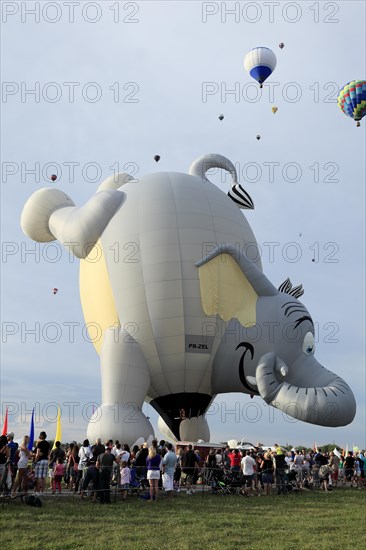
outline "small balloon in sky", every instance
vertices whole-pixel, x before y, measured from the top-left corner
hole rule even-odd
[[[282,42],[279,43],[279,48],[282,49],[284,48],[284,43]]]
[[[315,262],[315,258],[314,259],[313,257],[312,262]]]
[[[220,122],[221,121],[224,119],[224,115],[222,114],[220,114],[218,118],[219,118]]]
[[[274,114],[278,111],[278,107],[274,106],[273,108],[272,106],[272,113]]]
[[[58,289],[57,288],[53,288],[52,291],[55,296],[58,292]]]
[[[155,155],[154,158],[155,162],[159,162],[159,161],[161,157],[159,155]]]
[[[338,98],[338,105],[344,114],[356,121],[356,126],[360,128],[360,122],[366,113],[366,80],[354,80],[346,84],[340,92]]]
[[[53,174],[52,174],[50,178],[53,182],[57,180],[57,175]]]
[[[299,237],[303,236],[302,235],[302,233],[299,233]]]
[[[261,138],[262,137],[258,134],[256,137],[257,140],[260,140]]]

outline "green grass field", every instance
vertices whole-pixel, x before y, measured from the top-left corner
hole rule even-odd
[[[365,547],[366,491],[346,488],[327,493],[318,491],[282,496],[260,497],[225,496],[196,493],[190,496],[183,494],[176,495],[172,501],[162,497],[155,503],[150,503],[132,495],[125,503],[118,499],[110,505],[93,504],[89,500],[81,501],[78,497],[58,496],[47,496],[43,498],[43,507],[39,509],[28,506],[17,499],[1,506],[1,546],[5,549],[21,548],[34,549],[67,549],[86,548],[90,549],[155,548],[193,549],[197,548],[226,549],[241,547],[247,549],[313,549],[317,550],[339,548],[343,550]]]

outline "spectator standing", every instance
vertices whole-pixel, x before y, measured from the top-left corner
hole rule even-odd
[[[163,487],[167,494],[171,497],[173,496],[174,473],[177,461],[177,457],[173,451],[172,443],[166,443],[166,452],[162,460],[162,469]]]
[[[241,466],[243,474],[244,480],[244,487],[246,488],[246,492],[251,490],[253,482],[254,475],[255,461],[251,455],[249,450],[247,450],[244,457],[242,458],[241,462]]]
[[[345,480],[347,481],[351,481],[352,483],[354,476],[354,466],[355,460],[353,456],[353,452],[349,451],[347,456],[345,459],[344,467],[345,471]]]
[[[5,469],[5,465],[8,460],[9,460],[10,456],[10,449],[7,444],[7,439],[6,435],[2,435],[1,437],[0,435],[0,479],[1,479],[4,473]]]
[[[18,487],[26,493],[27,493],[27,474],[28,458],[32,455],[28,449],[29,440],[29,436],[27,434],[23,439],[22,443],[20,447],[19,452],[18,470],[15,482],[12,488],[12,496],[15,496],[17,491]]]
[[[79,464],[80,460],[79,455],[79,448],[77,444],[74,444],[74,445],[71,452],[69,457],[68,468],[70,475],[69,490],[72,491],[75,484],[76,487],[77,478],[78,480]]]
[[[93,457],[94,462],[96,463],[98,456],[104,453],[105,449],[105,445],[102,444],[101,439],[102,438],[98,438],[96,441],[95,445],[92,447]]]
[[[128,444],[124,444],[123,443],[121,452],[119,455],[121,461],[126,461],[126,462],[129,466],[130,462],[130,458],[131,454],[130,452],[130,448]]]
[[[75,492],[78,492],[80,481],[82,480],[85,470],[85,474],[90,461],[93,457],[93,454],[90,448],[88,439],[85,439],[81,447],[78,454],[79,459],[78,468],[78,474],[75,487]]]
[[[99,470],[99,479],[100,501],[101,504],[111,504],[110,495],[110,484],[114,462],[120,462],[111,452],[112,448],[109,444],[105,449],[105,452],[98,457],[97,462],[97,467]]]
[[[45,431],[40,431],[39,439],[36,445],[35,467],[34,471],[36,482],[36,490],[35,492],[37,495],[44,492],[45,486],[45,481],[47,476],[48,468],[48,458],[50,450],[50,445],[46,439],[47,435]]]
[[[238,449],[234,449],[228,455],[229,460],[230,458],[230,468],[232,473],[237,477],[240,471],[241,459]]]
[[[54,493],[54,469],[56,464],[58,460],[58,458],[62,458],[62,462],[64,462],[66,455],[65,451],[61,448],[61,442],[56,440],[55,444],[55,448],[52,449],[49,456],[49,474],[51,486],[52,487]]]
[[[333,451],[330,453],[329,466],[330,466],[332,470],[331,475],[332,483],[336,488],[337,486],[339,475],[340,459]]]
[[[287,494],[286,477],[285,471],[286,467],[285,454],[281,447],[277,447],[275,458],[275,465],[276,481],[277,493],[278,495],[283,494]]]
[[[272,492],[273,477],[273,473],[274,467],[272,458],[269,452],[267,450],[261,460],[261,464],[262,482],[264,486],[266,496],[270,496]]]
[[[147,474],[147,470],[146,461],[148,456],[148,452],[147,443],[144,443],[136,454],[136,456],[134,462],[134,468],[136,468],[136,475],[141,479],[146,479]]]
[[[123,460],[121,463],[120,476],[121,487],[122,493],[122,500],[125,501],[127,497],[128,490],[130,485],[130,478],[131,472],[129,467],[128,466],[127,461]]]
[[[192,487],[195,471],[198,466],[198,460],[196,454],[194,453],[193,448],[191,444],[189,444],[186,451],[184,453],[181,460],[182,466],[182,471],[186,477],[187,495],[191,495],[193,491]]]
[[[174,473],[174,482],[177,492],[180,492],[180,483],[182,471],[182,458],[184,454],[184,452],[182,448],[178,448],[180,449],[176,452],[177,461],[176,463],[176,467]]]
[[[148,457],[146,462],[147,466],[147,479],[149,480],[150,490],[150,497],[149,502],[156,501],[158,496],[158,484],[160,477],[160,470],[161,456],[157,454],[157,446],[150,446]]]
[[[13,465],[14,466],[16,462],[16,453],[18,449],[18,444],[14,442],[14,433],[12,432],[8,434],[7,435],[7,446],[9,447],[10,451],[10,459]]]
[[[53,488],[52,492],[54,493],[58,489],[59,494],[61,494],[61,482],[63,477],[65,473],[65,467],[64,460],[62,457],[58,457],[56,462],[54,466]]]
[[[292,469],[296,474],[297,479],[299,483],[299,486],[302,487],[302,478],[303,468],[302,470],[303,462],[303,458],[299,450],[297,450],[293,459],[290,469]]]
[[[12,476],[14,480],[15,478],[17,473],[18,465],[17,467],[18,455],[18,444],[14,442],[14,434],[15,433],[11,432],[7,435],[8,446],[10,450],[10,460],[12,464]]]

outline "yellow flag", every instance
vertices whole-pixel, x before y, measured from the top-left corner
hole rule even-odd
[[[54,442],[53,449],[55,448],[56,441],[62,441],[62,436],[61,417],[61,410],[59,406],[58,411],[56,427],[56,434]]]

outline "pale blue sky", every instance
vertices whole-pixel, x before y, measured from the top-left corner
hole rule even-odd
[[[119,23],[114,23],[113,1],[98,2],[100,20],[93,24],[85,20],[76,6],[73,24],[62,1],[57,12],[41,12],[39,24],[23,10],[35,2],[18,2],[19,12],[2,16],[2,80],[8,92],[19,88],[19,92],[2,97],[2,176],[1,199],[2,216],[1,313],[2,327],[1,402],[14,403],[18,410],[10,416],[10,426],[19,438],[28,431],[29,415],[20,414],[39,402],[41,411],[47,402],[77,402],[75,422],[64,419],[65,439],[83,439],[87,423],[81,419],[84,403],[100,400],[99,357],[83,336],[84,321],[79,300],[77,260],[71,263],[65,250],[58,262],[52,263],[52,249],[31,242],[22,232],[19,223],[22,207],[32,192],[51,183],[41,175],[39,182],[24,171],[39,163],[41,173],[47,163],[56,162],[63,170],[56,185],[70,195],[78,206],[84,203],[116,166],[134,169],[137,177],[156,170],[187,171],[191,161],[205,153],[221,153],[238,165],[241,183],[254,199],[255,210],[245,214],[261,247],[264,272],[277,287],[288,275],[294,284],[303,283],[306,292],[302,300],[319,326],[316,359],[347,380],[355,394],[358,408],[354,422],[345,428],[329,429],[283,420],[281,412],[269,409],[259,397],[252,401],[244,394],[219,395],[209,417],[212,441],[243,437],[271,444],[275,441],[305,444],[334,442],[365,447],[365,323],[364,306],[365,122],[360,129],[338,110],[336,90],[352,79],[365,79],[365,6],[363,2],[299,2],[286,11],[284,2],[274,9],[274,22],[270,22],[269,7],[258,1],[256,11],[242,11],[238,21],[221,11],[221,3],[181,2],[138,2],[119,12]],[[251,101],[257,91],[242,64],[246,52],[257,45],[271,47],[277,55],[277,67],[257,102]],[[302,252],[298,262],[291,262],[282,256],[294,240]],[[23,103],[21,93],[40,83],[40,102],[28,95]],[[56,335],[52,328],[42,336],[48,322],[60,325],[58,343],[48,342]],[[40,419],[35,429],[46,428],[52,437],[56,425]],[[212,180],[224,190],[228,190],[229,180],[217,174]],[[40,342],[24,332],[39,322]],[[95,90],[89,83],[94,81],[102,95],[97,103],[88,102]],[[74,103],[70,103],[67,82],[76,82]],[[203,99],[204,83],[211,83],[216,93]],[[252,423],[256,411],[247,407],[255,402],[260,408],[261,419]],[[74,342],[69,342],[68,322],[76,324]],[[279,243],[271,262],[266,243]],[[95,173],[88,163],[97,163],[100,179],[91,183]],[[39,249],[40,259],[24,254],[25,249]],[[74,182],[69,180],[69,163],[76,162]],[[202,9],[219,10],[202,22]],[[143,408],[155,424],[157,416],[149,405]],[[56,90],[62,94],[58,102],[49,102]],[[277,163],[271,182],[268,163]],[[152,159],[155,154],[162,155],[158,167]],[[311,262],[315,250],[319,250],[319,261]],[[51,421],[55,414],[55,406],[47,410]],[[241,97],[224,93],[236,88]],[[118,82],[120,101],[114,102]],[[274,104],[279,110],[275,116],[270,110]],[[83,15],[93,19],[92,8]],[[220,113],[226,115],[223,123],[217,119]],[[60,15],[58,23],[46,21]],[[286,45],[282,51],[277,46],[282,40]],[[299,93],[297,103],[289,100]],[[319,14],[309,7],[318,5]],[[55,297],[50,290],[60,288]],[[236,407],[236,415],[226,413]],[[13,328],[16,334],[5,334]]]

